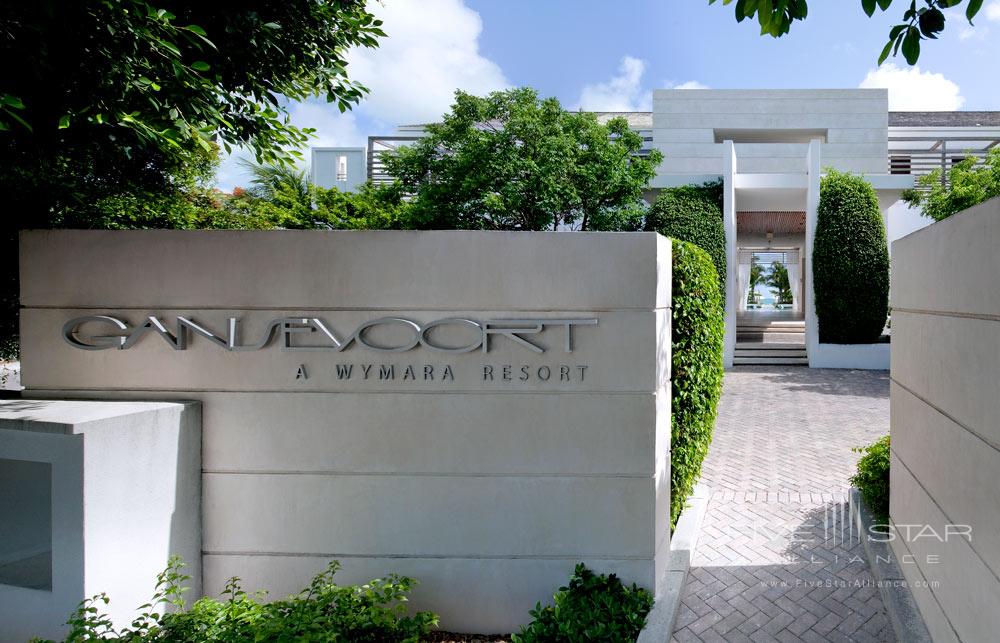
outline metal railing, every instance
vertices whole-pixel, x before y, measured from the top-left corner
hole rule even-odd
[[[976,157],[980,163],[985,159],[990,150],[1000,144],[1000,136],[969,136],[961,135],[949,137],[889,135],[889,148],[888,170],[890,174],[912,175],[917,177],[926,175],[935,170],[942,171],[941,182],[946,185],[949,170],[957,163],[970,156]]]

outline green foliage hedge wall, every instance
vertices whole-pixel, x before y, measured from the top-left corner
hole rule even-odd
[[[700,185],[688,185],[662,190],[654,204],[648,210],[645,227],[646,231],[654,231],[671,238],[692,243],[706,251],[710,256],[717,270],[719,285],[724,297],[726,278],[726,243],[722,209],[722,185],[721,180]]]
[[[710,445],[723,379],[724,308],[715,267],[709,255],[696,245],[675,239],[672,243],[673,254],[672,397],[671,474],[671,525],[675,524],[701,472],[701,466]]]
[[[862,177],[832,170],[822,179],[812,260],[816,311],[818,320],[820,341],[824,343],[853,344],[878,342],[886,322],[888,311],[889,273],[889,257],[886,232],[877,197],[871,185]]]

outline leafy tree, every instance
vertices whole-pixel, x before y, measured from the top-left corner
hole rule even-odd
[[[992,148],[981,165],[975,157],[970,156],[957,163],[948,171],[947,182],[942,182],[942,170],[935,170],[918,179],[918,186],[926,190],[913,189],[905,191],[901,198],[912,206],[921,208],[923,214],[936,220],[941,220],[984,201],[1000,196],[1000,148]]]
[[[904,57],[911,66],[919,59],[921,40],[935,40],[945,27],[946,17],[942,10],[961,5],[965,2],[965,15],[970,24],[983,6],[983,0],[925,0],[919,8],[916,0],[910,0],[909,6],[904,11],[901,22],[890,29],[888,41],[881,52],[878,62],[883,63],[889,55],[896,56],[901,48]],[[788,33],[794,21],[806,19],[808,12],[807,0],[736,0],[734,10],[738,22],[756,17],[761,29],[761,34],[778,38]],[[861,9],[871,18],[877,10],[888,11],[894,0],[861,0]],[[733,4],[733,0],[722,0],[723,5]],[[709,4],[714,4],[719,0],[708,0]],[[906,4],[903,0],[896,5]]]
[[[205,192],[191,189],[221,148],[246,147],[260,160],[287,163],[302,156],[297,150],[311,132],[289,123],[286,102],[320,94],[344,111],[361,98],[365,88],[347,77],[345,54],[349,47],[375,47],[383,31],[362,0],[250,0],[238,4],[173,0],[96,0],[89,2],[36,1],[4,2],[0,17],[0,188],[5,197],[8,215],[0,221],[0,338],[16,335],[17,276],[16,230],[31,227],[185,227]]]
[[[792,304],[793,298],[787,268],[781,261],[775,261],[771,263],[770,269],[765,281],[766,285],[771,286],[777,304]]]
[[[387,172],[398,178],[403,190],[412,195],[410,206],[413,225],[419,228],[529,230],[568,228],[584,230],[638,228],[641,212],[637,205],[663,154],[655,150],[645,157],[637,156],[643,140],[619,117],[602,126],[593,114],[566,112],[555,98],[540,99],[534,89],[519,88],[478,97],[459,91],[450,112],[439,123],[427,126],[427,135],[413,145],[382,156]]]
[[[190,227],[229,228],[346,229],[399,229],[411,227],[408,215],[409,208],[398,185],[376,186],[369,183],[364,184],[355,192],[341,192],[335,188],[325,189],[310,183],[304,173],[292,167],[274,164],[256,164],[247,162],[245,166],[251,174],[251,187],[245,190],[237,188],[232,196],[224,195],[214,211],[202,211],[200,220]]]

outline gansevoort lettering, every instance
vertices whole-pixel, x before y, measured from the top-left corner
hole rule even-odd
[[[227,351],[254,351],[266,348],[278,337],[282,351],[343,351],[355,343],[375,352],[397,353],[409,351],[419,346],[441,353],[467,353],[478,349],[489,353],[492,338],[499,336],[531,352],[544,353],[547,347],[524,336],[541,334],[548,327],[563,327],[563,352],[573,353],[573,326],[597,326],[597,318],[550,318],[493,320],[481,321],[464,318],[443,318],[423,324],[403,317],[384,317],[363,322],[349,335],[341,335],[324,319],[313,317],[284,317],[270,321],[258,342],[249,344],[240,343],[240,320],[235,317],[228,318],[226,335],[222,336],[189,318],[177,315],[173,332],[156,316],[147,316],[143,322],[133,327],[127,321],[111,316],[93,315],[71,319],[62,327],[62,337],[73,347],[84,350],[130,349],[149,333],[161,336],[174,350],[186,350],[190,336],[199,336]],[[463,344],[446,344],[433,339],[431,331],[450,326],[471,328],[476,331],[473,341]],[[379,326],[401,328],[408,337],[396,345],[377,344],[370,336],[371,330]],[[81,335],[81,327],[87,324],[99,324],[114,330],[113,334]],[[296,335],[318,336],[319,343],[307,345],[293,343],[292,338]]]

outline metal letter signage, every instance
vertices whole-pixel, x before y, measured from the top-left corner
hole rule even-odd
[[[487,354],[491,348],[491,339],[505,338],[512,343],[534,353],[544,353],[547,348],[536,340],[525,337],[541,334],[547,327],[562,327],[564,331],[564,352],[573,353],[573,326],[597,326],[597,318],[546,318],[479,321],[465,318],[443,318],[423,324],[401,317],[383,317],[363,322],[350,335],[340,336],[326,321],[319,318],[289,317],[273,319],[267,324],[263,336],[257,343],[239,344],[240,320],[235,317],[228,318],[227,334],[222,336],[189,318],[176,316],[175,331],[171,331],[158,317],[150,315],[140,324],[134,326],[119,318],[102,315],[93,315],[70,319],[62,328],[63,339],[73,347],[84,350],[129,349],[136,345],[143,336],[152,332],[160,336],[175,350],[187,350],[189,336],[196,335],[227,351],[258,351],[270,345],[276,335],[280,336],[281,351],[323,351],[342,352],[354,343],[372,351],[386,353],[403,353],[420,346],[436,352],[456,354],[467,353],[480,349]],[[404,339],[393,345],[377,343],[370,335],[378,327],[400,329],[404,332]],[[448,329],[473,329],[472,339],[466,343],[431,340],[431,334],[444,333]],[[318,343],[307,345],[293,343],[293,335],[317,335]],[[104,326],[108,333],[82,334],[82,327],[89,324]]]

